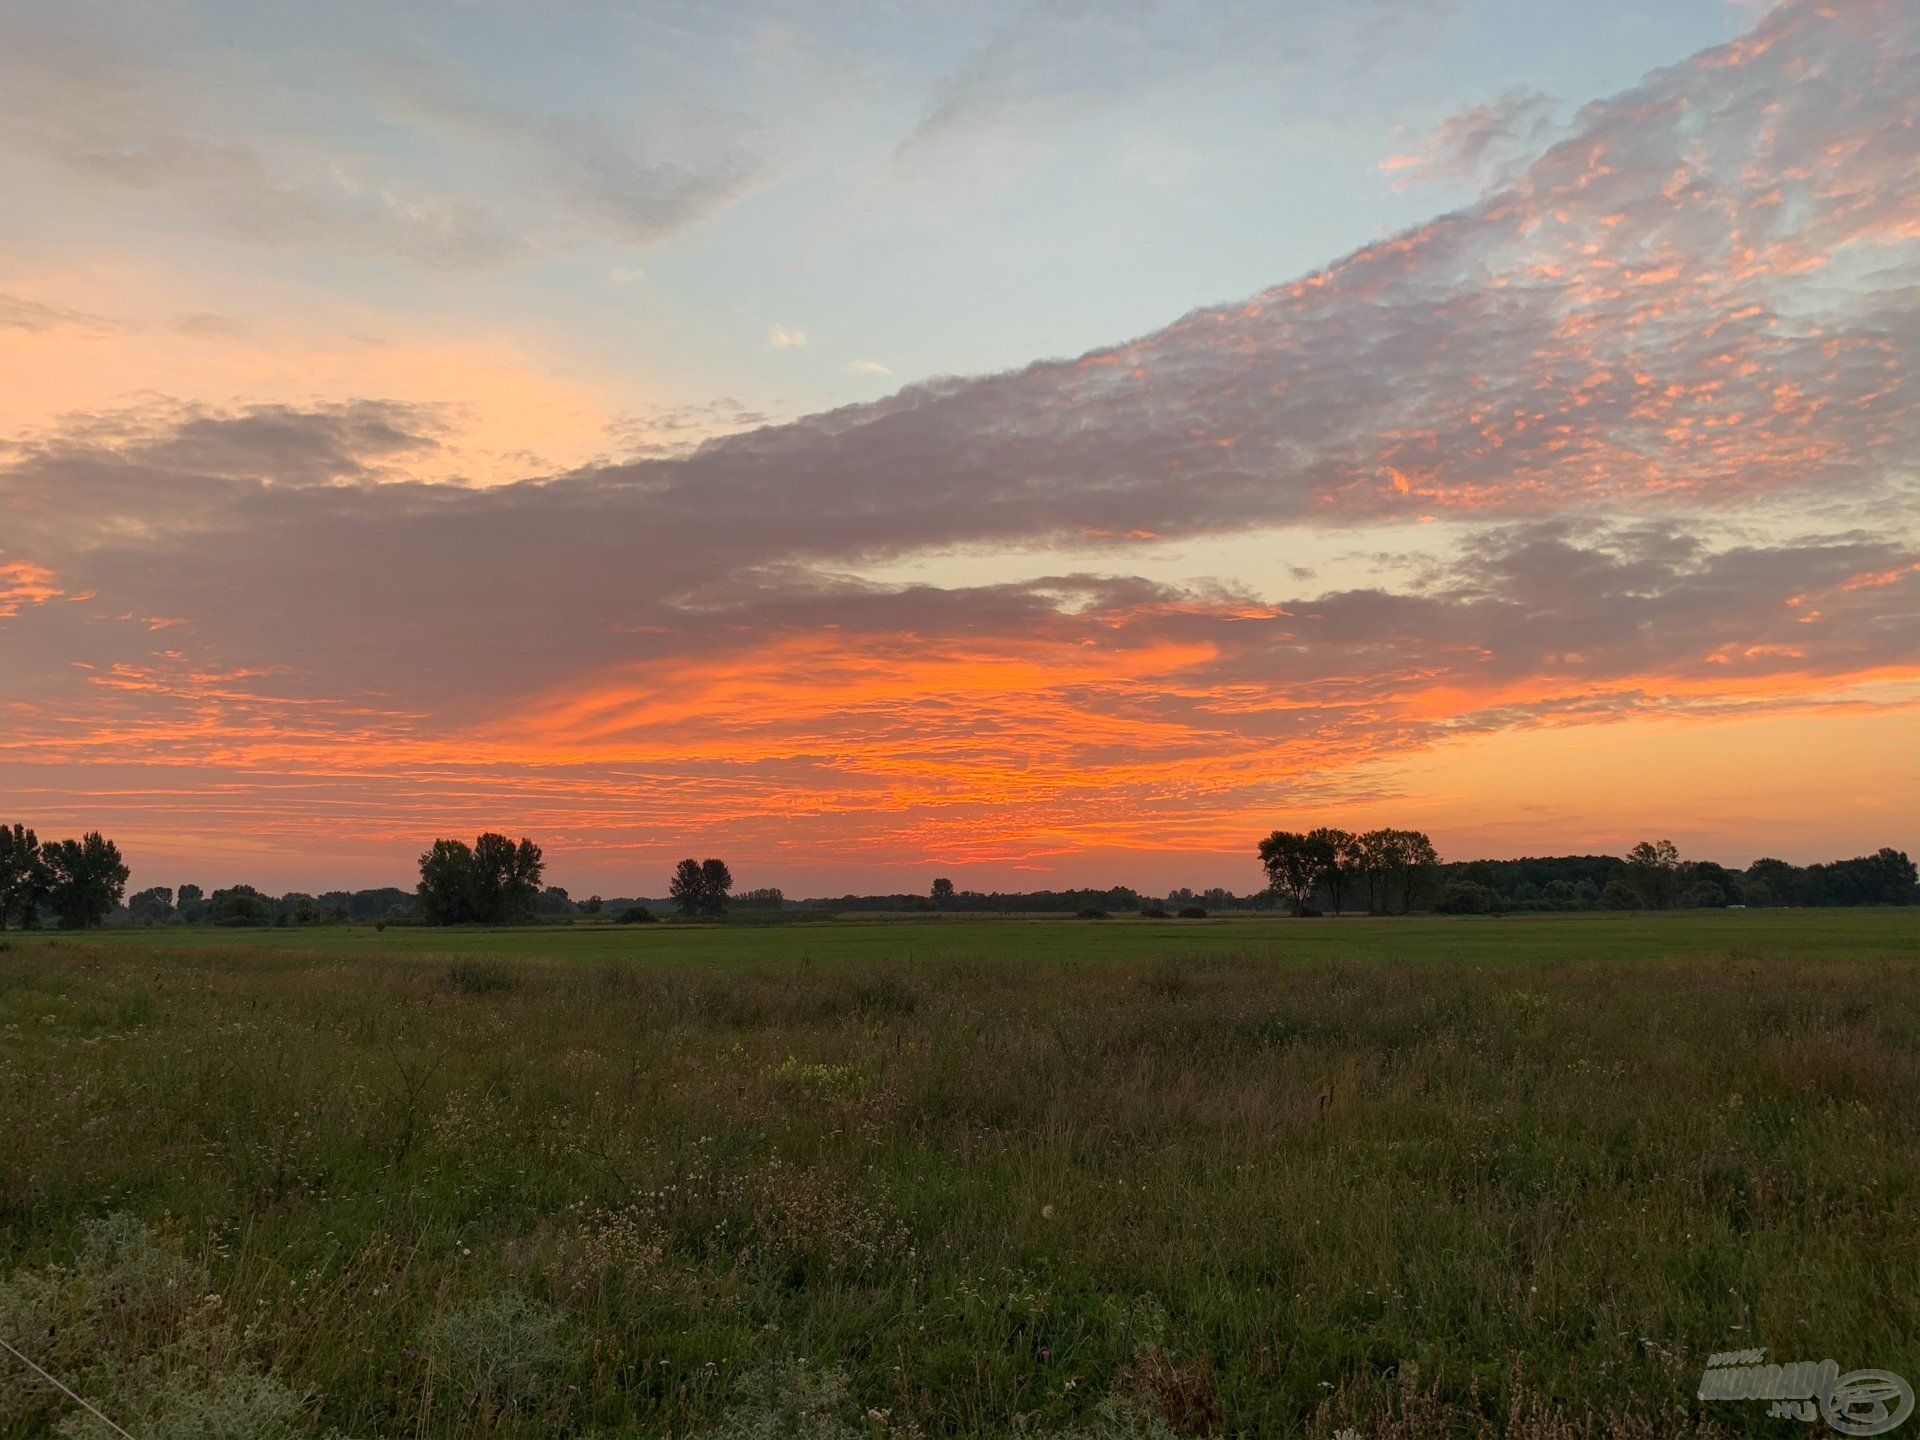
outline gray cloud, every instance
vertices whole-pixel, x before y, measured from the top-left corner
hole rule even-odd
[[[1271,81],[1280,73],[1297,86],[1304,75],[1336,75],[1363,68],[1384,48],[1413,43],[1422,25],[1422,11],[1399,0],[1365,0],[1353,5],[1220,3],[1198,9],[1157,0],[1040,0],[1025,7],[937,83],[926,113],[893,152],[894,165],[911,170],[932,163],[962,141],[971,148],[996,138],[1032,148],[1059,126],[1100,115],[1126,103],[1222,79]]]
[[[1389,157],[1381,166],[1392,175],[1397,189],[1457,179],[1483,183],[1506,177],[1507,169],[1515,160],[1532,153],[1548,136],[1557,104],[1551,96],[1530,87],[1514,87],[1490,102],[1466,106],[1443,119],[1435,128],[1404,153]]]
[[[768,177],[775,148],[772,138],[746,116],[694,105],[654,106],[641,121],[616,127],[595,115],[532,116],[492,101],[457,83],[453,77],[418,59],[376,62],[367,67],[382,103],[396,116],[423,124],[455,145],[476,148],[515,169],[519,183],[564,205],[569,215],[619,240],[643,244],[662,239],[710,217]]]
[[[15,329],[35,333],[62,330],[70,330],[93,334],[105,334],[119,328],[116,323],[103,317],[71,309],[49,305],[22,297],[0,293],[0,329]]]
[[[32,166],[98,191],[195,217],[246,240],[272,245],[329,248],[436,266],[473,266],[573,248],[589,235],[642,243],[663,239],[711,216],[767,175],[774,147],[750,121],[690,104],[656,103],[643,124],[579,115],[534,116],[471,92],[453,77],[421,62],[342,53],[311,38],[300,40],[310,83],[294,95],[258,74],[237,50],[174,55],[150,14],[137,6],[102,11],[28,7],[0,47],[0,132],[21,185]],[[368,111],[413,127],[429,169],[405,168],[358,123]]]

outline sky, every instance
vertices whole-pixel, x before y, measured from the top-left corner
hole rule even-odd
[[[431,838],[495,828],[542,842],[552,880],[578,894],[656,894],[679,856],[725,856],[740,884],[805,894],[1112,885],[1259,888],[1254,842],[1274,827],[1423,828],[1447,858],[1620,850],[1651,836],[1728,864],[1920,848],[1920,512],[1916,512],[1916,32],[1899,4],[1405,0],[919,4],[11,3],[0,17],[0,807],[47,838],[99,828],[120,842],[138,885],[248,881],[271,891],[404,884]]]

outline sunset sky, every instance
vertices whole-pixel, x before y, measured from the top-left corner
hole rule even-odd
[[[739,883],[790,893],[1105,885],[1259,888],[1253,841],[1276,826],[1421,827],[1448,858],[1620,850],[1650,836],[1729,864],[1920,848],[1919,157],[1914,16],[1907,4],[1346,0],[1280,4],[424,3],[12,3],[0,13],[0,820],[116,838],[139,885],[248,881],[271,891],[412,883],[412,860],[436,834],[530,834],[573,894],[659,894],[680,855],[726,856]]]

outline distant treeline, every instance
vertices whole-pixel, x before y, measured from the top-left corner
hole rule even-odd
[[[1740,871],[1709,861],[1682,861],[1664,841],[1625,856],[1577,856],[1468,861],[1442,865],[1434,881],[1433,909],[1475,912],[1617,908],[1822,907],[1920,904],[1915,863],[1903,852],[1886,847],[1871,855],[1799,867],[1775,858],[1761,858]]]
[[[489,833],[472,843],[439,839],[422,857],[419,885],[272,895],[245,884],[207,891],[195,884],[148,887],[122,899],[127,870],[114,843],[93,832],[76,841],[41,844],[30,829],[0,826],[0,928],[60,925],[304,926],[367,922],[395,925],[655,920],[657,914],[757,922],[867,913],[1201,915],[1286,909],[1294,914],[1431,912],[1471,914],[1608,909],[1910,905],[1920,903],[1920,874],[1907,854],[1887,847],[1871,855],[1804,866],[1764,857],[1741,869],[1681,857],[1671,841],[1641,842],[1624,856],[1584,855],[1441,862],[1420,831],[1276,831],[1258,846],[1272,885],[1246,893],[1178,888],[1161,898],[1126,886],[1011,892],[962,890],[937,877],[927,891],[793,900],[772,886],[731,894],[731,874],[722,860],[681,861],[663,898],[590,896],[576,900],[563,887],[540,884],[545,865],[538,845]]]

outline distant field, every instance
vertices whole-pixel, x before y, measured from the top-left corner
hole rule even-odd
[[[1025,963],[1191,956],[1470,962],[1615,961],[1690,955],[1863,957],[1920,954],[1920,911],[1893,909],[1778,910],[1599,912],[1474,917],[1349,917],[1307,920],[1258,915],[1155,921],[1126,915],[1096,922],[1068,917],[925,916],[817,922],[619,925],[599,920],[521,927],[375,928],[371,925],[257,929],[179,926],[93,932],[85,938],[90,946],[334,954],[613,961],[652,966],[798,966],[975,958]],[[44,931],[0,934],[16,946],[78,943],[74,936]]]
[[[950,1436],[1635,1436],[1829,1433],[1693,1394],[1708,1353],[1744,1347],[1920,1376],[1920,916],[1888,910],[1445,919],[1179,922],[965,919],[698,928],[583,925],[496,932],[344,929],[0,937],[0,1334],[138,1436]],[[0,1435],[111,1433],[0,1352]]]

